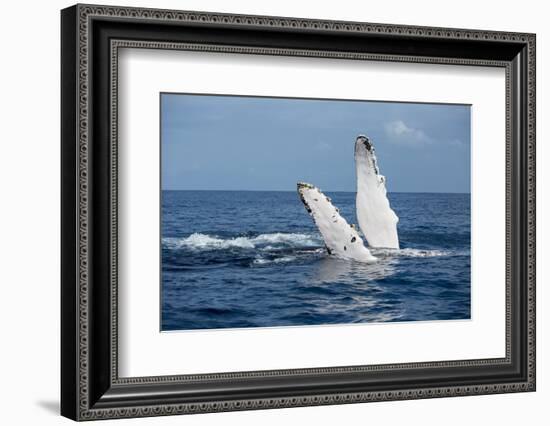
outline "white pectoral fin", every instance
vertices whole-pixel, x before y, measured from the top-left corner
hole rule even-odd
[[[369,262],[377,260],[364,245],[363,241],[355,228],[347,223],[347,221],[340,215],[338,210],[332,203],[330,199],[314,186],[306,183],[298,183],[297,186],[299,196],[309,214],[311,215],[324,240],[326,248],[329,254],[344,258],[352,259],[363,262]]]
[[[391,208],[387,197],[386,178],[380,174],[375,153],[374,147],[367,137],[361,135],[356,139],[355,148],[355,157],[357,181],[356,213],[359,226],[370,246],[378,248],[390,248],[399,249],[399,244],[397,229],[398,217]]]

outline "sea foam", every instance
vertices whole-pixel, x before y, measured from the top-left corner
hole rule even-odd
[[[450,251],[442,250],[431,250],[410,248],[396,249],[381,249],[371,248],[371,250],[375,256],[386,257],[433,257],[448,256],[454,254]]]
[[[173,249],[186,248],[198,250],[218,250],[231,248],[254,249],[256,248],[268,250],[272,250],[280,246],[292,248],[318,247],[322,243],[318,236],[301,233],[273,233],[261,234],[254,237],[245,237],[223,238],[216,235],[211,235],[199,233],[194,233],[187,237],[181,238],[166,237],[162,240],[163,246],[169,249]]]

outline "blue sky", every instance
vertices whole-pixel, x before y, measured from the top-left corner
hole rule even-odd
[[[357,134],[366,134],[374,143],[381,173],[386,176],[388,192],[470,192],[470,106],[463,105],[323,100],[175,94],[161,94],[162,189],[205,190],[295,190],[297,181],[310,182],[325,191],[355,191],[354,144]]]

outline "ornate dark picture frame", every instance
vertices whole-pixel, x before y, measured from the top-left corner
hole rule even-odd
[[[535,34],[531,34],[284,18],[83,5],[77,5],[61,11],[62,89],[61,145],[62,183],[61,414],[75,420],[84,420],[255,409],[527,391],[535,391]],[[248,54],[309,56],[314,57],[503,67],[506,71],[506,199],[506,341],[505,358],[422,363],[352,366],[329,366],[325,368],[151,377],[119,378],[117,362],[117,56],[120,47],[199,50]]]

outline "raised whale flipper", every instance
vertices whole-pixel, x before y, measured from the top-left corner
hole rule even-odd
[[[311,215],[321,234],[324,240],[328,253],[343,258],[352,259],[363,262],[369,262],[377,260],[364,245],[363,241],[354,227],[348,224],[346,220],[340,215],[338,209],[332,204],[330,199],[317,188],[307,183],[299,182],[297,186],[299,196],[309,214]]]
[[[356,207],[356,214],[359,226],[370,247],[399,249],[399,244],[397,230],[398,217],[391,208],[386,192],[385,177],[379,173],[374,147],[369,139],[363,135],[359,135],[356,140],[355,147],[355,158],[357,182]]]

